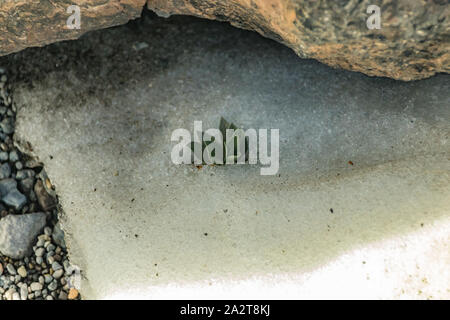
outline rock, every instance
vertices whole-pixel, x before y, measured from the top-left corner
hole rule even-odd
[[[2,179],[9,178],[11,174],[11,169],[9,164],[7,163],[5,163],[0,166],[0,179]]]
[[[56,279],[60,279],[64,273],[64,270],[62,269],[60,269],[56,271],[53,274],[53,278]]]
[[[48,211],[52,209],[56,206],[56,202],[54,198],[47,193],[43,184],[42,180],[38,179],[40,180],[37,180],[35,185],[34,187],[34,191],[36,195],[39,204],[44,211]]]
[[[10,275],[16,275],[17,273],[13,265],[9,263],[9,264],[6,265],[6,268]]]
[[[3,266],[1,262],[0,263],[0,277],[3,273]]]
[[[66,2],[59,0],[49,2],[44,6],[36,2],[24,2],[19,6],[14,2],[0,2],[0,11],[2,14],[0,17],[0,56],[6,54],[24,49],[31,46],[42,46],[49,43],[66,39],[74,39],[91,30],[123,24],[131,19],[139,17],[146,0],[120,0],[106,1],[96,0],[79,3],[82,14],[80,29],[69,29],[66,22],[71,15],[67,10],[71,3]],[[16,18],[20,16],[20,20]]]
[[[20,190],[26,194],[27,194],[33,189],[34,185],[34,179],[33,177],[29,177],[22,180],[19,180]]]
[[[52,268],[55,272],[56,271],[64,268],[56,261],[52,263]]]
[[[9,155],[9,159],[12,163],[13,162],[19,161],[19,156],[17,151],[15,150],[14,150],[10,152]]]
[[[21,193],[16,189],[10,192],[5,196],[1,199],[4,203],[10,207],[14,208],[16,211],[21,210],[24,205],[26,204],[27,200],[27,198]]]
[[[29,169],[23,169],[25,170],[21,170],[17,171],[16,175],[16,179],[19,180],[25,179],[28,178],[33,177],[35,176],[35,172],[33,170]]]
[[[36,248],[35,255],[38,257],[42,257],[45,252],[45,249],[41,247],[37,249]]]
[[[10,134],[14,132],[14,126],[13,122],[11,118],[6,118],[0,122],[0,127],[4,134]]]
[[[41,291],[43,289],[43,285],[41,283],[37,282],[34,282],[30,284],[31,291],[37,292],[35,291]]]
[[[59,293],[58,300],[67,300],[68,298],[68,294],[66,292],[62,291]]]
[[[10,192],[13,190],[17,189],[17,184],[16,180],[9,178],[8,179],[4,179],[0,180],[0,195],[1,197],[5,196]]]
[[[20,288],[20,296],[21,300],[27,300],[28,296],[28,287],[26,284],[24,285]]]
[[[423,1],[419,0],[383,0],[380,10],[381,20],[380,29],[368,29],[367,22],[372,13],[367,13],[368,7],[373,4],[370,0],[353,1],[347,0],[340,1],[326,0],[316,3],[309,0],[205,0],[201,1],[183,0],[147,0],[147,7],[164,18],[174,14],[183,14],[229,22],[236,27],[253,30],[290,47],[302,58],[313,58],[332,66],[360,72],[373,76],[383,76],[404,80],[422,79],[440,72],[450,72],[450,56],[448,42],[445,41],[449,24],[450,5],[444,0]],[[83,16],[81,29],[69,30],[64,22],[70,15],[66,13],[67,3],[60,0],[51,2],[43,9],[38,2],[26,3],[18,8],[7,1],[0,6],[0,12],[5,12],[0,19],[0,55],[21,50],[31,46],[39,46],[60,40],[77,38],[87,31],[125,23],[130,19],[139,16],[145,0],[110,1],[93,0],[80,5]],[[20,22],[13,20],[18,14],[21,18]]]
[[[23,266],[22,266],[17,269],[17,273],[23,278],[26,278],[27,276],[27,271],[25,267]]]
[[[34,240],[44,227],[46,223],[46,215],[41,212],[22,215],[9,215],[0,220],[0,252],[5,255],[13,259],[20,259],[30,254]]]
[[[66,247],[64,236],[64,232],[62,230],[60,226],[60,222],[56,223],[56,224],[53,229],[52,238],[55,243],[59,246],[65,249]]]
[[[48,290],[53,291],[55,291],[57,289],[58,285],[58,283],[56,279],[54,279],[48,286]]]
[[[68,298],[69,300],[73,300],[77,299],[77,298],[79,294],[77,289],[73,288],[72,287],[69,291]]]

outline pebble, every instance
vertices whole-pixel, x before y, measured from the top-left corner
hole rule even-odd
[[[62,269],[58,269],[60,270],[56,270],[53,274],[53,278],[58,279],[59,279],[63,276],[64,272],[64,270]]]
[[[11,168],[9,164],[7,163],[5,163],[0,166],[0,179],[4,179],[10,177],[11,173]]]
[[[42,247],[40,247],[36,249],[35,254],[38,257],[42,257],[45,252],[45,249]],[[43,262],[39,263],[40,264]]]
[[[25,267],[23,266],[22,266],[17,269],[17,273],[23,278],[27,277],[27,271]]]
[[[68,299],[71,300],[77,299],[77,298],[79,294],[78,290],[74,288],[72,288],[69,290]]]
[[[43,287],[41,283],[37,282],[34,282],[30,284],[31,291],[34,291],[36,295],[36,291],[41,291]]]
[[[59,270],[63,268],[57,261],[56,261],[52,263],[52,269],[55,271]]]
[[[13,265],[9,263],[9,264],[6,265],[6,268],[9,274],[14,275],[18,274],[17,273],[16,270]]]
[[[55,291],[56,290],[58,286],[58,282],[55,280],[54,280],[48,285],[48,289],[51,291]]]

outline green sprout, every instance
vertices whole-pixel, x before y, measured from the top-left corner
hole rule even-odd
[[[233,160],[233,163],[237,163],[237,161],[241,155],[239,151],[239,136],[235,135],[232,137],[234,140],[234,149],[230,152],[227,147],[227,141],[226,130],[229,129],[233,130],[235,132],[240,129],[235,125],[227,121],[221,116],[219,126],[219,130],[222,135],[223,163],[214,163],[220,165],[226,164],[228,159],[228,161]],[[202,155],[202,159],[205,150],[208,145],[215,141],[215,137],[211,137],[211,141],[203,141],[204,132],[202,132],[202,149],[201,147]],[[245,137],[244,147],[245,153],[244,158],[246,163],[248,160],[249,147],[248,145],[249,141],[248,137]],[[215,149],[212,149],[210,155],[210,159],[215,159]],[[194,147],[196,143],[192,141],[191,145],[191,149],[194,153]],[[202,164],[207,164],[204,160]]]

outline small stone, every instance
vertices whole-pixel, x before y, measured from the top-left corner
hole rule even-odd
[[[62,269],[58,269],[60,270],[56,270],[53,274],[53,278],[58,279],[60,279],[64,273],[64,270]]]
[[[56,290],[58,286],[58,282],[55,280],[54,280],[48,285],[48,289],[51,291],[55,291]]]
[[[26,284],[22,286],[20,290],[20,296],[21,300],[27,300],[28,296],[28,288]]]
[[[47,300],[54,300],[52,296],[50,296],[50,295],[45,298]]]
[[[52,263],[52,268],[55,272],[56,271],[64,268],[56,261]]]
[[[17,189],[17,183],[14,179],[10,179],[2,179],[0,182],[0,196],[5,196],[12,191]]]
[[[5,196],[1,199],[4,203],[10,207],[14,208],[16,210],[20,210],[26,204],[27,200],[25,196],[16,189],[10,192]]]
[[[19,156],[16,150],[14,150],[10,152],[9,155],[9,159],[11,162],[15,162],[19,160]]]
[[[42,257],[44,255],[45,251],[46,250],[42,247],[40,247],[36,249],[35,254],[38,257]]]
[[[6,265],[6,268],[9,273],[9,274],[14,275],[18,274],[17,273],[13,265],[9,263],[9,264]]]
[[[62,291],[59,293],[58,300],[67,300],[68,298],[68,294],[66,292]]]
[[[52,282],[53,278],[51,275],[47,274],[44,275],[45,283],[48,284],[51,282]]]
[[[27,271],[25,267],[23,266],[22,266],[17,269],[17,273],[23,278],[26,278],[27,276]]]
[[[61,228],[59,222],[54,226],[52,236],[54,242],[59,246],[65,249],[66,247],[65,241],[64,238],[64,233]]]
[[[12,118],[8,117],[4,119],[0,122],[0,127],[5,134],[10,134],[14,132],[14,124]]]
[[[5,163],[0,166],[0,179],[5,179],[10,177],[11,173],[11,168],[9,164],[10,163]]]
[[[25,170],[21,170],[17,171],[16,175],[16,179],[18,180],[22,180],[28,178],[33,177],[35,176],[35,172],[33,170],[29,169],[23,169]]]
[[[39,204],[44,211],[48,211],[52,209],[56,206],[56,202],[54,198],[50,195],[47,192],[42,182],[42,180],[38,179],[34,187],[34,191],[36,195]]]
[[[15,162],[15,166],[17,170],[19,170],[23,169],[23,165],[20,161],[16,161],[18,162]]]
[[[0,263],[0,277],[3,273],[3,266],[1,262]]]
[[[77,289],[73,288],[72,287],[69,291],[68,298],[69,300],[73,300],[77,299],[77,298],[79,294]]]
[[[19,185],[21,189],[21,191],[25,193],[26,194],[30,193],[34,186],[34,179],[33,177],[29,177],[22,180],[19,180]]]
[[[34,283],[31,283],[30,287],[33,292],[40,291],[43,289],[43,285],[41,283],[37,282],[32,282]]]
[[[44,234],[48,235],[46,236],[51,236],[52,234],[52,229],[49,227],[45,227],[44,230]]]
[[[8,161],[9,157],[8,153],[3,151],[1,152],[0,153],[0,161]]]
[[[20,297],[19,293],[15,292],[14,292],[12,296],[12,300],[16,301],[21,300]]]
[[[36,257],[36,262],[39,266],[40,265],[43,263],[43,259],[40,255],[39,257]]]

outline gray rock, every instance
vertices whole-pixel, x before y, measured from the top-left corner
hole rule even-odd
[[[53,281],[53,277],[49,274],[46,274],[44,275],[45,283],[48,284]]]
[[[14,124],[11,118],[7,117],[9,118],[6,118],[2,121],[0,123],[0,127],[5,134],[10,134],[14,132]]]
[[[56,261],[52,263],[52,268],[55,272],[56,271],[64,268]]]
[[[4,203],[10,207],[14,208],[16,210],[21,210],[26,203],[27,199],[21,192],[16,189],[10,192],[5,196],[1,199]]]
[[[9,158],[8,153],[3,151],[1,152],[0,153],[0,161],[7,161]]]
[[[17,171],[16,175],[16,179],[19,180],[25,179],[26,178],[33,177],[35,176],[35,172],[33,170],[29,169],[23,169],[25,170],[21,170]]]
[[[52,236],[54,243],[61,247],[65,249],[66,247],[64,235],[64,233],[61,228],[59,221],[54,227],[53,230]]]
[[[22,215],[8,215],[0,220],[0,252],[9,257],[15,259],[20,259],[31,254],[33,242],[37,236],[43,229],[46,223],[46,215],[41,212]]]
[[[27,194],[33,189],[34,183],[34,179],[33,177],[29,177],[22,180],[19,180],[19,185],[22,191],[26,194]]]
[[[42,257],[45,252],[45,249],[41,247],[37,249],[36,248],[35,255],[38,257]]]
[[[0,166],[0,179],[2,179],[9,178],[11,174],[11,169],[9,164],[7,163],[5,163]]]
[[[52,291],[56,290],[58,286],[58,282],[55,280],[53,280],[48,286],[48,290]]]
[[[12,264],[8,264],[7,263],[6,268],[9,273],[9,274],[14,275],[18,274],[17,273],[16,270]]]
[[[19,160],[19,156],[16,150],[14,150],[10,152],[9,155],[9,159],[11,162],[15,162]]]
[[[0,180],[0,196],[5,196],[10,192],[13,190],[17,189],[17,184],[16,180],[9,178],[8,179],[4,179]]]

